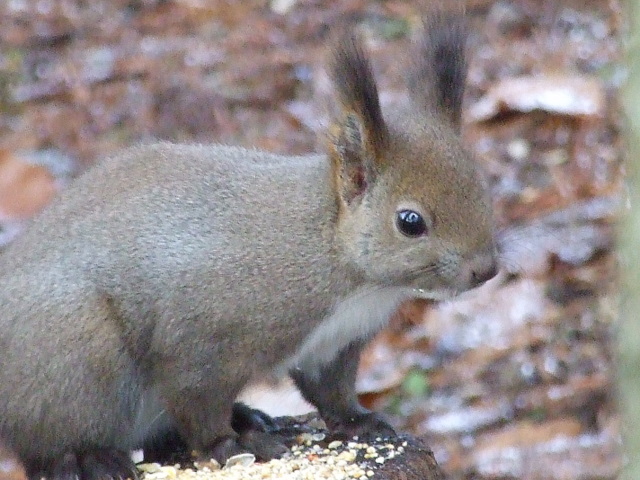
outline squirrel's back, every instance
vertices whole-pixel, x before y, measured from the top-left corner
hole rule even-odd
[[[27,259],[40,264],[52,255],[75,258],[86,250],[86,261],[97,260],[103,252],[113,256],[120,251],[134,259],[140,248],[168,247],[167,243],[188,236],[195,242],[206,237],[212,256],[217,245],[244,241],[250,238],[267,242],[271,232],[298,234],[295,223],[296,216],[317,216],[318,231],[322,229],[331,208],[329,167],[325,157],[319,155],[301,156],[282,156],[244,148],[216,145],[198,145],[160,143],[132,147],[96,165],[80,177],[48,208],[33,220],[31,228],[0,257],[0,274],[15,275],[17,270],[26,268]]]

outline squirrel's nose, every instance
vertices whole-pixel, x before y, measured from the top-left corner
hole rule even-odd
[[[496,276],[498,269],[496,258],[494,253],[480,255],[472,261],[472,264],[470,270],[470,288],[474,288],[479,286]]]

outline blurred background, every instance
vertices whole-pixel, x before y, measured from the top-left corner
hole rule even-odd
[[[362,403],[387,413],[398,428],[423,437],[451,479],[605,480],[617,478],[622,462],[612,357],[618,305],[618,282],[614,232],[616,221],[626,208],[623,174],[622,116],[617,94],[625,79],[621,49],[626,19],[617,0],[469,0],[466,7],[471,20],[470,63],[464,122],[464,140],[487,175],[492,191],[504,250],[503,270],[497,279],[455,301],[437,305],[408,303],[364,354],[359,382]],[[402,76],[410,59],[408,44],[419,28],[422,3],[397,0],[90,0],[2,0],[0,10],[0,246],[19,240],[20,231],[70,180],[99,159],[133,143],[157,139],[236,144],[293,154],[321,151],[331,90],[324,68],[329,31],[337,26],[357,29],[366,40],[378,79],[384,108],[393,109],[406,101]],[[272,385],[266,381],[245,395],[254,403],[277,415],[301,412],[307,408],[286,384]],[[0,474],[20,476],[20,470],[0,452]]]

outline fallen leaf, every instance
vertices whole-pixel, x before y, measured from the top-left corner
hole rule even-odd
[[[605,110],[605,93],[603,84],[599,79],[582,75],[577,76],[559,75],[544,75],[540,76],[510,77],[502,80],[493,85],[483,97],[471,107],[468,113],[468,119],[476,122],[489,120],[502,113],[509,112],[517,112],[526,113],[539,110],[557,114],[576,116],[598,116],[603,114]]]
[[[4,222],[21,220],[29,218],[37,213],[50,203],[57,191],[55,180],[52,174],[44,167],[28,163],[7,150],[0,150],[0,221]]]

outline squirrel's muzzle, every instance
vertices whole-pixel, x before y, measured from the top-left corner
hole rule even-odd
[[[469,288],[474,288],[483,284],[497,275],[498,271],[497,259],[495,254],[492,250],[491,252],[482,253],[470,260],[467,269],[468,273],[467,275]]]

